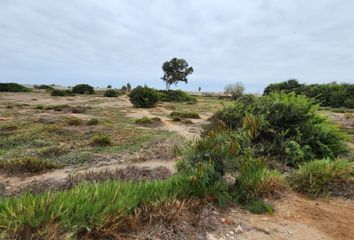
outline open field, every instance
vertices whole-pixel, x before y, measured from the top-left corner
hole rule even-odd
[[[151,199],[162,204],[161,208],[157,210],[156,205],[137,201],[136,205],[142,205],[142,212],[134,212],[127,224],[129,231],[114,238],[104,238],[105,234],[113,236],[103,230],[101,236],[87,234],[84,239],[282,239],[351,239],[354,234],[354,205],[353,198],[344,199],[335,197],[312,199],[287,189],[278,199],[268,199],[274,207],[274,213],[263,215],[252,214],[236,204],[231,204],[226,210],[202,200],[196,199],[192,195],[186,198],[182,187],[176,194],[181,200],[170,200],[170,187],[184,186],[185,178],[168,178],[176,172],[175,165],[180,148],[187,145],[189,141],[199,137],[203,126],[216,111],[232,104],[230,100],[197,95],[197,104],[175,103],[159,103],[156,107],[140,109],[133,107],[126,95],[113,98],[104,98],[100,94],[66,97],[52,97],[42,91],[34,91],[30,93],[0,93],[0,197],[16,196],[26,202],[31,201],[20,195],[26,192],[36,193],[66,191],[67,197],[74,197],[76,192],[82,194],[87,190],[79,184],[84,181],[93,182],[100,182],[102,188],[96,192],[99,196],[104,196],[109,188],[117,188],[129,193],[130,181],[150,180],[139,185],[139,191],[152,191]],[[353,118],[346,114],[327,110],[321,112],[343,128],[350,136],[348,144],[353,152],[354,146]],[[200,118],[176,121],[170,116],[172,112],[198,114]],[[55,204],[62,196],[49,194],[47,197]],[[22,235],[31,240],[31,231],[24,231]],[[54,222],[52,235],[59,234]],[[169,196],[167,200],[158,194],[165,192]],[[123,185],[119,182],[115,183],[105,182],[108,180],[121,180]],[[68,221],[75,221],[74,216],[67,216]],[[30,213],[23,222],[28,221]],[[148,120],[136,121],[143,118]],[[70,235],[66,239],[72,239]]]

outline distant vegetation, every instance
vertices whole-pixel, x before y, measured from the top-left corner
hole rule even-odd
[[[195,103],[196,101],[196,99],[185,92],[180,90],[167,90],[169,91],[163,90],[158,91],[161,93],[160,96],[160,101],[167,102],[182,102]]]
[[[72,88],[72,92],[74,93],[81,94],[94,94],[95,92],[93,87],[87,84],[79,84],[77,85]]]
[[[303,94],[308,97],[315,99],[323,106],[327,106],[336,108],[339,107],[354,108],[354,84],[345,84],[347,83],[340,84],[336,83],[324,84],[309,84],[311,85],[304,84],[300,84],[297,80],[293,79],[284,82],[271,84],[264,89],[264,95],[270,94],[272,92],[282,92],[286,93],[290,92],[294,92],[297,94]]]
[[[64,90],[54,89],[51,92],[51,96],[75,96],[75,95],[72,91],[68,90]]]
[[[0,92],[31,92],[31,89],[23,86],[19,84],[15,83],[0,83]]]
[[[120,91],[112,89],[109,89],[104,92],[104,97],[119,97],[117,96],[124,94]]]
[[[142,87],[143,86],[138,86],[131,91],[129,95],[129,98],[132,103],[135,107],[147,108],[155,106],[155,104],[159,101],[160,97],[160,95],[158,91],[154,89],[150,88],[146,86]]]

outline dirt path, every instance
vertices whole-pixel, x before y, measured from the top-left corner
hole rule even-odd
[[[117,169],[122,169],[131,166],[140,167],[138,168],[147,167],[152,169],[159,167],[164,167],[168,169],[173,173],[175,172],[174,161],[168,161],[152,160],[147,162],[135,163],[122,163],[118,161],[114,161],[107,163],[98,165],[88,166],[77,166],[67,167],[37,175],[29,176],[14,176],[0,175],[0,182],[4,185],[5,189],[5,195],[15,195],[24,191],[34,184],[48,183],[59,184],[65,182],[68,176],[72,174],[81,174],[89,172],[103,172],[107,170],[113,171]]]
[[[160,107],[149,109],[138,109],[131,106],[127,111],[128,111],[127,115],[130,117],[135,118],[150,117],[148,118],[159,117],[162,122],[160,129],[176,132],[187,140],[191,140],[200,136],[202,129],[202,125],[207,123],[207,120],[209,116],[205,115],[200,115],[202,119],[193,119],[192,121],[193,123],[187,125],[179,122],[175,122],[171,120],[168,116],[172,111],[170,111],[162,107]]]
[[[312,200],[300,195],[290,192],[284,198],[273,203],[275,207],[275,213],[271,215],[258,215],[252,214],[244,210],[237,208],[230,209],[228,212],[220,214],[221,223],[220,230],[215,233],[208,233],[208,240],[219,239],[235,239],[244,240],[248,239],[257,240],[277,239],[281,240],[285,239],[304,240],[325,240],[329,239],[344,240],[348,240],[353,239],[354,233],[354,202],[352,201],[335,198],[331,199],[320,199]],[[226,224],[224,219],[230,220],[230,225]]]

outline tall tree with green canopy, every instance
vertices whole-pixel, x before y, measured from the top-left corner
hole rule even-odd
[[[193,68],[189,66],[188,62],[184,59],[183,59],[174,58],[169,61],[166,61],[162,66],[164,73],[163,77],[161,78],[166,84],[166,90],[170,90],[169,89],[172,83],[173,84],[177,85],[179,81],[183,82],[188,83],[187,75],[188,77],[188,75],[193,73]]]

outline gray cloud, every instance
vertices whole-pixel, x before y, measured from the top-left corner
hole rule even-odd
[[[354,82],[354,14],[354,2],[345,0],[334,1],[330,0],[257,0],[253,1],[229,0],[209,1],[203,0],[152,0],[148,1],[132,0],[127,1],[107,0],[65,0],[57,1],[35,0],[0,0],[0,81],[12,81],[24,83],[57,83],[65,85],[71,85],[81,82],[88,82],[95,86],[103,86],[110,84],[118,87],[129,81],[134,85],[146,83],[156,87],[163,87],[161,80],[161,66],[164,61],[174,57],[184,57],[196,69],[188,85],[180,84],[181,89],[195,89],[200,85],[205,90],[222,90],[224,85],[231,82],[242,81],[249,91],[261,91],[264,86],[271,82],[295,78],[305,82],[326,82],[333,81]]]

